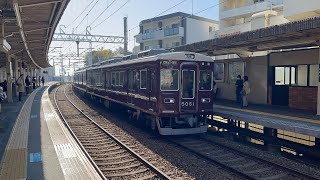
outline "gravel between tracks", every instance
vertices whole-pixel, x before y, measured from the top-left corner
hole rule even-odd
[[[275,162],[285,167],[290,167],[288,168],[296,169],[311,175],[314,175],[320,178],[320,169],[315,168],[305,165],[305,164],[294,161],[276,154],[264,151],[251,147],[235,142],[229,140],[225,141],[227,139],[216,136],[215,136],[209,133],[205,134],[205,138],[211,141],[219,143],[248,154],[250,154],[260,158],[263,159],[273,162]]]
[[[156,167],[166,172],[172,173],[170,177],[181,179],[241,179],[240,177],[226,170],[219,166],[209,163],[189,152],[181,150],[181,148],[167,141],[160,136],[141,129],[126,121],[127,117],[125,113],[113,113],[100,106],[89,101],[80,99],[70,92],[72,90],[67,88],[67,92],[71,100],[79,107],[91,116],[100,124],[107,129],[112,131],[119,136],[121,141],[130,146],[134,146],[134,149],[139,149],[137,154],[150,157],[146,160],[151,161]],[[95,107],[95,110],[94,110],[90,107]]]

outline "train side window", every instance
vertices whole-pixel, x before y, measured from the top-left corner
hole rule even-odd
[[[117,72],[114,74],[116,75],[115,80],[115,85],[118,86],[120,85],[120,74],[121,73]]]
[[[129,71],[128,80],[128,88],[131,90],[133,90],[134,84],[134,72],[133,71]]]
[[[212,89],[212,71],[200,71],[200,90],[203,91],[211,91]]]
[[[114,86],[116,85],[116,76],[114,72],[112,72],[111,79],[111,85]]]
[[[140,73],[140,89],[147,89],[147,70],[141,70]]]
[[[120,73],[119,77],[120,75],[119,79],[120,77],[120,81],[119,85],[122,86],[124,85],[124,72],[120,72],[119,75]]]

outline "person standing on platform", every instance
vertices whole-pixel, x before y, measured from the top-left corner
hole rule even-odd
[[[243,101],[242,107],[248,107],[248,101],[247,97],[250,93],[251,92],[249,80],[248,82],[248,76],[244,76],[244,80],[242,94],[241,92],[242,96],[242,103]]]
[[[38,82],[39,88],[41,85],[41,76],[39,76]]]
[[[44,77],[41,78],[42,83],[43,87],[45,82]]]
[[[33,89],[37,88],[36,87],[36,77],[34,75],[32,79]]]
[[[27,94],[29,94],[29,88],[31,84],[29,78],[28,74],[27,77],[25,79],[26,93]]]
[[[22,94],[24,91],[24,87],[23,74],[19,75],[21,76],[16,80],[17,89],[19,93],[19,101],[21,101]]]
[[[3,88],[3,92],[7,93],[7,81],[5,80],[1,83],[0,82],[0,86]]]
[[[237,102],[240,103],[241,103],[241,94],[243,87],[243,80],[241,79],[241,75],[238,75],[237,78],[236,85],[235,83],[236,87],[236,92]]]

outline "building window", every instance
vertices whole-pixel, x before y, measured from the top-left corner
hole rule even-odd
[[[159,30],[162,30],[162,27],[163,25],[161,21],[159,23],[158,21],[158,26]]]
[[[212,32],[213,31],[213,27],[211,26],[209,26],[209,32]]]
[[[299,65],[297,68],[297,85],[300,86],[307,86],[308,84],[308,66],[306,65]]]
[[[264,2],[264,0],[253,0],[254,3]]]
[[[159,40],[158,45],[159,43],[159,48],[162,48],[163,41],[161,40]]]
[[[310,69],[309,76],[310,77],[309,80],[309,86],[318,86],[318,77],[319,79],[318,74],[318,65],[310,65]]]
[[[172,47],[175,47],[180,46],[180,42],[173,42],[172,45]]]

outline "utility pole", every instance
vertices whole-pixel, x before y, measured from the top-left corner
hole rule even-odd
[[[61,81],[64,82],[64,70],[63,61],[63,57],[61,54]]]
[[[124,54],[126,55],[128,52],[128,36],[127,21],[128,17],[124,17]]]

